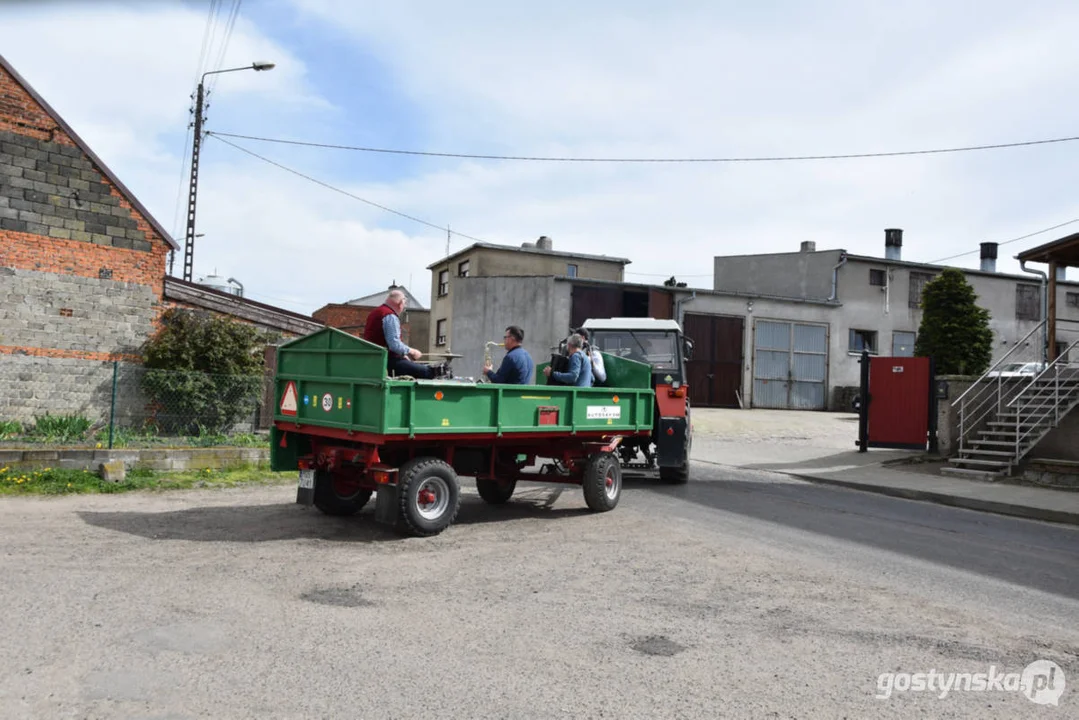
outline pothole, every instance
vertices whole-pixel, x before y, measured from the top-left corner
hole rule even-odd
[[[338,587],[320,588],[303,593],[300,597],[303,600],[320,604],[342,607],[369,607],[374,605],[375,603],[363,597],[358,585],[348,587]]]
[[[630,648],[645,655],[656,656],[664,656],[668,657],[673,656],[687,649],[685,646],[671,640],[665,636],[658,635],[641,637],[630,642]]]

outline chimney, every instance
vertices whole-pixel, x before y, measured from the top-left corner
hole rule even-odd
[[[1061,265],[1056,268],[1056,281],[1061,282],[1066,281],[1066,266]]]
[[[548,251],[553,249],[553,243],[552,239],[546,236],[541,236],[536,242],[536,248],[544,250],[548,250]]]
[[[998,243],[994,242],[982,242],[980,245],[981,271],[995,273],[996,271],[996,264],[998,253]]]
[[[885,256],[886,260],[901,261],[902,236],[903,232],[902,229],[885,229]]]
[[[815,241],[802,241],[800,248],[800,252],[804,253],[815,252],[816,248]]]

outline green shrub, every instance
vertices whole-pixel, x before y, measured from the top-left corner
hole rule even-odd
[[[11,439],[23,434],[23,428],[20,422],[16,421],[0,421],[0,440],[4,440]]]

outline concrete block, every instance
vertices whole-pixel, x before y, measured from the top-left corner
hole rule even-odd
[[[105,461],[99,465],[98,471],[103,480],[116,483],[124,481],[126,474],[126,469],[123,461],[117,460]]]
[[[54,461],[59,460],[59,451],[55,450],[25,450],[23,453],[23,461]]]

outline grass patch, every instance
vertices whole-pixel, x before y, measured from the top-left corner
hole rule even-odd
[[[7,421],[0,420],[0,440],[11,439],[23,434],[23,428],[20,422],[11,420]]]
[[[97,474],[90,471],[46,468],[34,471],[0,467],[0,495],[59,495],[83,493],[108,494],[142,490],[173,490],[197,488],[221,488],[255,484],[270,485],[295,481],[295,472],[275,472],[251,466],[228,469],[212,469],[171,472],[162,472],[139,468],[129,469],[123,482],[117,483],[103,481]]]
[[[35,417],[35,423],[33,427],[27,434],[33,441],[49,443],[69,443],[83,440],[92,425],[92,421],[88,418],[78,415],[51,415],[47,413],[43,416]]]

